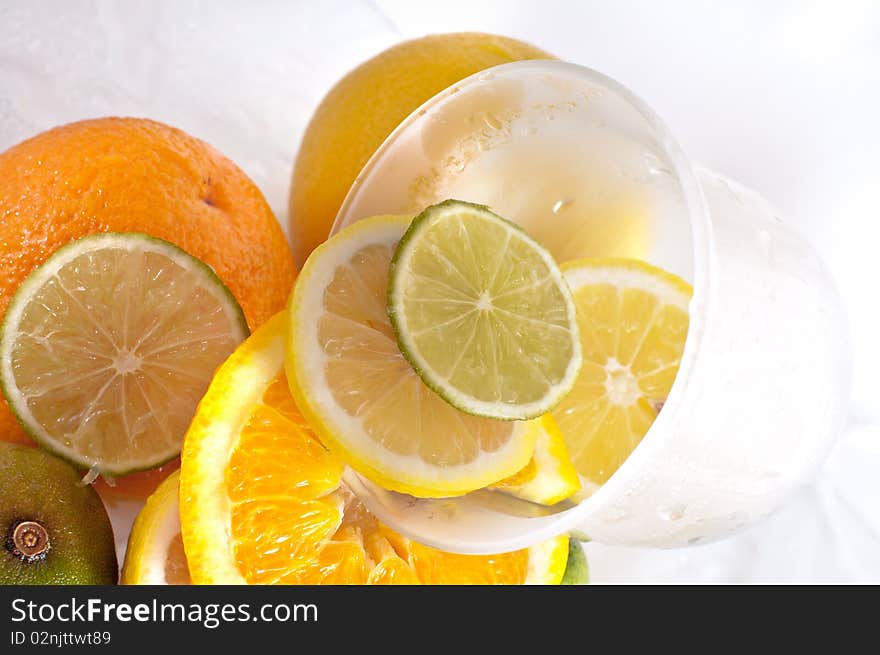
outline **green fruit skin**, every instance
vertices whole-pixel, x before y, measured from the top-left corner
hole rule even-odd
[[[586,557],[580,542],[571,536],[569,539],[569,554],[565,572],[562,580],[560,584],[565,585],[586,585],[589,581],[589,571]]]
[[[80,484],[81,475],[64,461],[36,448],[0,442],[0,585],[110,585],[118,582],[118,566],[113,533],[110,521],[101,499],[91,486]],[[42,560],[25,563],[11,551],[13,530],[20,521],[36,521],[46,528],[49,536],[50,548]]]
[[[39,279],[42,270],[59,258],[64,258],[69,252],[75,254],[87,245],[121,239],[133,244],[153,244],[161,251],[179,255],[190,261],[193,268],[201,271],[212,284],[221,290],[235,316],[243,341],[251,334],[242,309],[233,294],[217,275],[212,267],[185,251],[174,243],[144,233],[134,232],[100,232],[82,237],[61,247],[27,277],[16,291],[4,315],[0,315],[0,344],[4,341],[6,331],[10,328],[8,324],[9,309],[16,303],[27,303],[32,293],[40,287]],[[0,391],[7,401],[9,408],[27,435],[41,447],[80,468],[86,469],[91,466],[92,460],[81,455],[72,455],[59,447],[54,438],[48,436],[38,427],[23,418],[17,406],[19,392],[13,381],[5,378],[0,370]],[[112,462],[103,462],[101,473],[118,477],[155,468],[175,459],[180,453],[179,448],[162,459],[158,458],[140,465],[123,468],[114,467]]]

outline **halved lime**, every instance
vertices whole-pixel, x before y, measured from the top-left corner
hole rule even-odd
[[[389,275],[388,307],[390,317],[401,351],[425,383],[453,406],[466,413],[500,419],[525,419],[537,417],[553,408],[572,387],[580,369],[582,357],[574,304],[567,283],[551,255],[522,229],[479,205],[450,200],[427,208],[415,218],[396,248]]]
[[[11,408],[27,432],[43,446],[93,473],[114,476],[154,467],[178,455],[187,426],[216,368],[249,333],[239,304],[211,269],[173,244],[139,233],[102,233],[84,237],[59,249],[26,279],[10,302],[0,330],[0,384]]]

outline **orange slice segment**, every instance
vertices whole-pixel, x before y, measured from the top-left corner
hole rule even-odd
[[[203,399],[185,439],[180,476],[180,524],[189,570],[194,583],[253,584],[279,584],[558,583],[564,574],[568,548],[565,535],[523,551],[487,557],[451,555],[413,543],[383,526],[342,483],[343,462],[324,446],[298,411],[290,394],[284,371],[285,316],[277,315],[257,331],[221,366]]]

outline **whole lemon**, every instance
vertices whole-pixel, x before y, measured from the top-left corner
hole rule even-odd
[[[527,43],[507,37],[478,33],[452,33],[427,36],[395,45],[357,67],[338,82],[320,103],[305,132],[294,169],[290,195],[290,225],[295,259],[300,267],[312,250],[327,238],[338,211],[349,189],[364,165],[389,134],[411,113],[433,96],[464,78],[494,66],[515,61],[534,59],[553,59],[551,55]]]

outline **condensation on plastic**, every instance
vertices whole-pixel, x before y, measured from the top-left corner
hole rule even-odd
[[[106,115],[135,115],[166,121],[210,142],[239,164],[260,186],[283,226],[287,230],[287,194],[295,149],[312,111],[331,85],[350,68],[404,37],[395,26],[420,9],[410,3],[392,12],[391,3],[350,0],[286,3],[257,7],[234,0],[216,0],[209,5],[193,2],[113,3],[73,0],[62,3],[4,3],[0,18],[0,150],[60,123]],[[851,418],[839,447],[833,450],[815,481],[802,489],[771,518],[729,538],[697,547],[673,550],[624,548],[587,543],[592,582],[631,582],[880,581],[880,498],[876,470],[880,455],[876,417],[865,407]],[[519,35],[552,50],[557,38],[576,56],[595,51],[580,28],[575,37],[558,29],[556,16],[547,13],[545,22],[520,30]],[[108,508],[114,527],[119,559],[123,556],[131,521],[143,502],[113,500]],[[624,70],[639,84],[655,82],[654,67],[626,63],[641,56],[625,47],[606,60]],[[481,29],[487,24],[454,18],[454,13],[470,15],[470,5],[443,12],[449,20],[431,29]],[[613,23],[629,11],[645,12],[644,8],[608,10],[612,35],[621,24],[636,39],[640,30],[630,31],[631,21]],[[714,134],[726,123],[708,115],[692,135]],[[769,21],[763,37],[777,42],[788,21]],[[692,79],[684,75],[685,98],[703,97],[711,88],[694,89]],[[704,144],[715,159],[741,169],[716,144]],[[810,41],[825,66],[827,41],[811,37]],[[853,221],[828,220],[830,231],[843,234]],[[690,52],[681,48],[670,53],[674,61],[689,62]],[[849,65],[852,76],[870,68],[870,57],[861,57],[862,68]],[[682,90],[673,84],[662,92],[674,99]],[[814,65],[809,61],[809,74],[796,70],[812,86]],[[684,112],[670,118],[682,121],[703,111]],[[808,170],[814,160],[806,156],[796,174]],[[850,278],[861,276],[862,264],[849,267]],[[841,210],[862,208],[841,197]],[[806,111],[789,136],[814,115]],[[711,79],[708,72],[695,80],[699,86]],[[816,212],[828,206],[826,190]],[[756,47],[752,63],[766,51]],[[823,68],[826,82],[835,68]],[[838,175],[849,176],[853,172],[845,166]],[[661,73],[655,84],[669,82]],[[753,170],[767,171],[766,161]],[[667,6],[661,13],[676,18]],[[837,265],[850,254],[839,254]],[[870,244],[859,252],[869,255]]]
[[[459,175],[473,167],[482,176],[463,200],[482,202],[484,190],[497,184],[497,162],[516,154],[512,141],[559,129],[548,121],[528,124],[530,108],[568,106],[566,130],[579,149],[603,148],[603,163],[610,168],[623,162],[632,176],[633,143],[647,155],[637,158],[643,167],[660,164],[667,180],[650,220],[655,223],[646,259],[689,278],[694,287],[689,334],[678,375],[664,407],[645,438],[611,479],[577,507],[537,517],[487,500],[483,495],[438,501],[413,500],[354,480],[367,505],[395,529],[438,548],[463,552],[497,552],[526,546],[570,529],[596,542],[613,545],[669,547],[692,545],[725,537],[766,517],[813,477],[843,427],[849,401],[851,358],[846,317],[830,276],[812,247],[786,226],[766,200],[731,180],[691,165],[665,127],[647,106],[618,83],[589,69],[564,62],[522,62],[500,66],[456,84],[421,107],[394,132],[365,167],[338,215],[335,231],[367,215],[411,211],[412,192],[437,166],[426,146],[434,123],[441,121],[446,130],[472,131],[472,121],[456,119],[472,115],[475,105],[509,103],[510,137],[474,150]],[[606,146],[598,137],[607,132],[619,134],[621,142]],[[514,206],[495,208],[514,220],[523,220]],[[476,162],[488,157],[496,166],[479,168]]]

